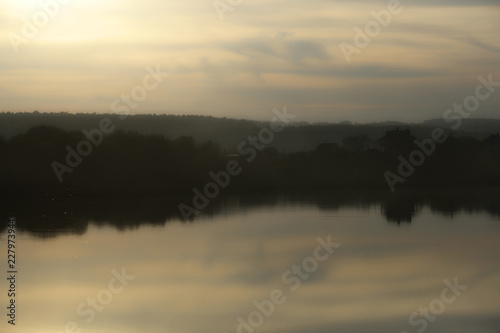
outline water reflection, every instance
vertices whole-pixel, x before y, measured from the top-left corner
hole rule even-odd
[[[414,218],[424,207],[429,207],[432,212],[453,218],[455,214],[461,211],[470,212],[486,212],[495,217],[500,217],[500,189],[492,189],[458,190],[447,190],[417,191],[399,191],[394,194],[383,191],[351,190],[305,193],[255,194],[222,196],[213,201],[210,206],[190,222],[253,210],[288,205],[308,205],[317,207],[323,211],[337,211],[342,208],[353,208],[361,211],[374,207],[380,207],[381,213],[388,222],[399,224],[404,223],[411,223]],[[63,234],[84,234],[91,223],[99,226],[110,225],[120,230],[134,229],[144,225],[163,225],[171,221],[181,221],[182,217],[179,212],[178,206],[180,202],[189,202],[192,197],[122,197],[79,198],[71,197],[54,198],[50,197],[33,199],[27,198],[20,199],[4,198],[0,207],[0,219],[5,220],[10,216],[15,216],[23,222],[19,228],[43,238],[48,238]],[[6,227],[3,223],[0,232],[4,232]]]
[[[498,287],[500,280],[498,260],[500,224],[490,218],[495,212],[495,193],[400,192],[393,196],[372,191],[340,191],[326,193],[230,196],[221,199],[192,223],[168,223],[179,220],[177,209],[178,198],[152,198],[64,199],[14,203],[1,214],[15,214],[18,220],[21,281],[19,332],[63,332],[67,321],[75,321],[84,333],[115,333],[156,332],[179,333],[205,332],[212,333],[313,332],[416,332],[420,326],[410,326],[408,317],[441,295],[445,279],[452,280],[456,277],[469,288],[430,324],[424,332],[495,332],[500,326]],[[113,270],[123,268],[136,278],[88,324],[76,311],[79,305],[108,286]],[[292,291],[282,275],[314,254],[318,238],[329,236],[341,246],[302,281],[300,288]],[[281,289],[287,298],[263,324],[252,332],[239,328],[238,317],[247,320],[256,307],[254,301],[263,302],[274,289]],[[0,323],[0,331],[10,332],[9,328]]]

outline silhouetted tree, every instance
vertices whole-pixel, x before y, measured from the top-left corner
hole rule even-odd
[[[360,135],[356,136],[353,136],[347,137],[343,140],[342,145],[345,148],[354,152],[360,153],[370,148],[371,142],[370,138],[365,135]]]

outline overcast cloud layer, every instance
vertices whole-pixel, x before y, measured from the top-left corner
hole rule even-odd
[[[67,0],[38,32],[18,45],[18,52],[11,46],[14,34],[23,37],[24,18],[30,20],[41,11],[40,3],[55,2],[50,0],[2,0],[0,7],[0,111],[109,112],[112,102],[142,82],[147,66],[159,67],[171,74],[134,109],[133,113],[197,114],[266,120],[272,117],[271,108],[287,105],[300,121],[341,121],[366,122],[392,120],[415,121],[442,117],[446,109],[472,95],[478,83],[477,77],[492,74],[495,81],[500,81],[500,1],[401,0],[401,13],[392,15],[391,22],[348,62],[339,45],[344,42],[354,45],[354,27],[364,28],[373,19],[370,13],[388,9],[388,2],[363,0],[243,0],[222,14],[223,21],[214,8],[212,0],[146,0],[142,1],[122,0]],[[500,107],[500,86],[492,97],[482,102],[474,117],[498,118]]]

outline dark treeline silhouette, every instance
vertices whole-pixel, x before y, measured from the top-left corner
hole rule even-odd
[[[0,113],[0,136],[8,138],[25,133],[31,128],[42,125],[55,127],[68,131],[90,130],[98,127],[99,122],[105,117],[110,119],[115,126],[117,130],[131,131],[146,135],[157,134],[174,139],[184,136],[193,137],[196,142],[212,141],[219,144],[220,148],[230,153],[235,152],[238,144],[263,127],[269,126],[269,122],[274,115],[270,109],[269,116],[269,121],[256,121],[219,118],[208,116],[184,115],[130,115],[124,118],[117,114],[94,114],[82,113],[77,114],[63,113],[42,113],[38,112],[14,113],[6,112]],[[420,124],[406,124],[391,122],[387,122],[368,124],[354,124],[347,122],[336,124],[311,124],[300,122],[292,122],[281,132],[274,139],[268,146],[275,148],[281,153],[289,153],[307,151],[312,151],[320,144],[326,142],[341,144],[348,137],[364,136],[373,142],[384,135],[386,131],[393,129],[397,126],[407,128],[418,138],[429,137],[431,131],[436,127],[441,127],[447,129],[456,124],[435,120],[431,120]],[[460,128],[454,132],[454,137],[469,136],[482,140],[492,133],[500,132],[500,120],[463,119]],[[300,121],[299,117],[295,118]]]
[[[27,133],[16,136],[7,141],[3,140],[3,144],[0,153],[0,184],[12,193],[26,193],[63,192],[69,189],[74,193],[170,193],[182,191],[204,182],[209,171],[216,170],[221,165],[222,159],[218,146],[210,142],[196,144],[192,138],[184,137],[170,140],[158,135],[140,135],[136,133],[118,131],[104,138],[100,144],[92,147],[92,152],[87,156],[82,156],[77,166],[68,163],[68,147],[77,152],[79,143],[88,139],[80,132],[68,132],[52,127],[40,126],[30,129]],[[62,183],[59,180],[53,166],[54,161],[71,169],[61,172]],[[71,160],[76,161],[73,154]]]
[[[380,207],[382,216],[391,224],[411,223],[423,208],[429,208],[435,213],[439,213],[452,219],[458,212],[486,212],[500,220],[500,192],[496,189],[469,189],[465,190],[449,189],[433,190],[403,190],[396,195],[380,190],[355,190],[271,193],[265,194],[224,194],[213,201],[209,207],[196,216],[189,223],[210,219],[221,214],[225,215],[280,205],[312,205],[329,214],[343,208],[366,209],[375,206]],[[119,196],[97,197],[71,197],[67,196],[53,197],[46,196],[41,198],[5,198],[0,206],[0,219],[5,221],[11,216],[16,216],[19,222],[16,228],[22,232],[28,232],[40,238],[49,238],[66,234],[84,234],[91,224],[99,226],[110,226],[123,231],[149,225],[163,226],[175,222],[184,222],[178,208],[178,202],[190,200],[188,196],[151,196],[141,197]],[[0,233],[4,233],[7,227],[4,222],[0,227]]]
[[[11,194],[54,195],[58,193],[85,194],[156,194],[189,193],[196,187],[203,191],[204,185],[213,180],[210,172],[217,173],[225,169],[228,161],[236,160],[243,170],[239,175],[231,177],[230,182],[225,191],[311,190],[341,188],[372,188],[389,189],[384,174],[388,171],[397,175],[401,167],[401,159],[408,160],[412,152],[421,150],[408,130],[393,130],[373,143],[366,137],[359,136],[345,138],[343,148],[335,143],[325,143],[318,145],[314,151],[286,154],[282,154],[273,148],[266,148],[259,152],[254,160],[251,154],[228,154],[217,144],[210,141],[198,143],[191,137],[182,137],[171,140],[160,135],[142,135],[132,132],[117,131],[104,137],[99,144],[93,147],[91,152],[77,161],[74,155],[68,162],[69,150],[77,151],[78,144],[88,139],[81,131],[70,132],[47,126],[38,126],[25,133],[8,139],[0,138],[0,187]],[[405,175],[405,181],[396,184],[396,189],[432,186],[500,186],[500,136],[495,134],[482,141],[467,137],[458,138],[450,137],[443,143],[434,144],[430,156],[420,153],[425,159],[421,165],[415,167],[410,176]],[[54,167],[54,161],[59,164],[60,183]]]

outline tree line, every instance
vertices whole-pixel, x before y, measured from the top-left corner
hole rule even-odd
[[[48,126],[38,126],[8,139],[0,137],[0,184],[4,195],[16,193],[20,194],[41,195],[45,193],[102,194],[147,194],[188,193],[195,187],[199,187],[211,180],[209,173],[224,170],[229,160],[236,160],[244,170],[239,175],[232,178],[226,191],[258,191],[309,190],[343,188],[373,188],[388,189],[384,173],[389,170],[397,170],[400,163],[398,156],[404,156],[419,147],[410,145],[396,151],[383,151],[366,143],[366,138],[347,137],[343,145],[324,143],[317,146],[315,150],[285,154],[271,147],[261,150],[251,162],[211,141],[197,142],[193,137],[180,137],[173,139],[157,134],[148,135],[130,131],[117,130],[105,137],[81,163],[70,172],[64,174],[64,179],[60,183],[53,167],[54,161],[65,161],[68,153],[67,146],[75,147],[86,137],[79,131],[67,131]],[[500,186],[500,145],[495,140],[485,141],[467,137],[457,138],[451,137],[437,146],[434,153],[402,184],[401,188],[440,186],[444,187],[461,186]]]

